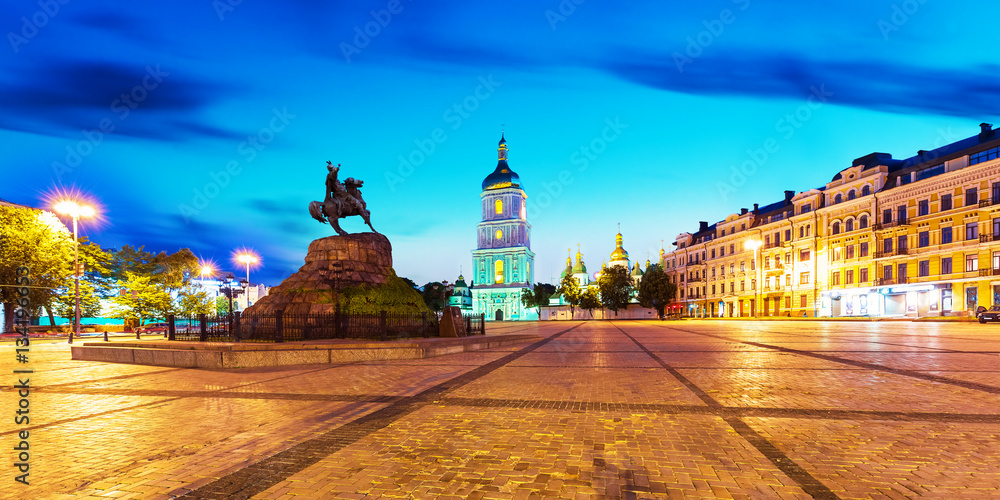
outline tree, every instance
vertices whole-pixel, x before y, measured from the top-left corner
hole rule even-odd
[[[154,257],[151,262],[155,267],[155,275],[154,280],[162,284],[170,289],[179,289],[190,283],[191,276],[197,275],[199,268],[199,260],[189,248],[183,248],[172,254],[168,254],[165,252],[161,252]]]
[[[603,271],[598,280],[598,286],[600,293],[601,304],[606,308],[614,312],[617,318],[618,310],[627,308],[631,298],[631,294],[634,284],[627,268],[616,265],[610,267]]]
[[[421,295],[426,305],[432,310],[439,313],[448,303],[448,292],[446,286],[439,282],[432,282],[424,285]]]
[[[579,305],[582,298],[583,292],[580,287],[579,280],[575,277],[569,274],[563,277],[556,292],[560,294],[570,307],[571,311],[571,319],[573,318],[575,307]]]
[[[173,311],[173,304],[169,293],[164,290],[160,284],[154,283],[151,277],[139,275],[128,271],[125,276],[125,281],[120,281],[115,284],[120,289],[119,294],[111,298],[112,307],[108,317],[120,317],[126,320],[133,319],[138,320],[138,325],[142,325],[144,320],[151,317],[161,317]]]
[[[589,286],[581,295],[580,302],[580,308],[589,312],[593,317],[593,310],[601,307],[601,303],[600,298],[596,289]]]
[[[5,316],[4,331],[13,331],[14,310],[19,297],[17,288],[18,268],[24,267],[28,269],[30,282],[28,297],[33,313],[41,307],[50,305],[72,273],[74,245],[72,235],[52,212],[0,205],[0,300],[3,304]]]
[[[639,285],[638,300],[641,306],[645,307],[654,308],[657,312],[660,319],[664,318],[664,310],[667,304],[675,298],[677,290],[676,285],[670,282],[667,275],[660,266],[654,264],[647,269]]]
[[[217,296],[215,302],[215,310],[216,314],[220,316],[227,315],[229,312],[229,302],[227,296]]]
[[[536,308],[540,320],[540,307],[548,305],[550,298],[554,295],[556,290],[553,285],[544,283],[536,283],[533,289],[524,288],[521,292],[521,301],[525,308]]]
[[[80,295],[80,313],[81,317],[100,317],[102,308],[95,285],[86,280],[81,279],[79,289]],[[62,293],[53,299],[52,308],[53,315],[63,318],[75,318],[75,313],[76,297],[74,285],[70,284],[69,286],[64,288]]]
[[[215,312],[218,303],[210,297],[207,291],[202,290],[198,290],[193,287],[188,287],[178,293],[177,304],[177,310],[178,314],[188,317],[193,317],[199,314],[211,314]],[[228,309],[228,301],[226,305]]]

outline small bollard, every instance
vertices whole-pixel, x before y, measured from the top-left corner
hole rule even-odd
[[[137,330],[136,333],[136,338],[137,340],[141,340],[140,338],[140,334]]]
[[[104,341],[107,342],[109,341],[108,334],[108,332],[106,331],[104,331]]]

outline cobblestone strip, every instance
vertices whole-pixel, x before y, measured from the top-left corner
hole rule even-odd
[[[734,342],[815,358],[867,369],[889,373],[940,383],[993,394],[1000,394],[1000,387],[973,382],[960,380],[916,371],[889,367],[882,365],[860,361],[809,351],[795,349],[756,342],[736,340],[720,335],[699,332],[660,325],[655,326],[672,330]]]
[[[474,381],[539,348],[581,325],[577,324],[503,357],[441,383],[407,399],[399,401],[325,433],[318,437],[302,442],[272,456],[183,494],[181,498],[214,500],[229,499],[248,499],[266,490],[338,451],[387,426],[418,409],[432,403],[437,404],[444,394]]]
[[[794,481],[808,494],[817,499],[839,499],[839,497],[807,471],[792,460],[774,445],[750,427],[737,416],[723,416],[724,421],[735,431],[753,446],[773,464]],[[614,323],[609,323],[638,346],[711,408],[720,411],[726,408],[679,372]]]

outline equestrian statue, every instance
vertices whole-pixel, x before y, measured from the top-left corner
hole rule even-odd
[[[345,179],[344,183],[340,183],[337,178],[340,167],[340,163],[334,166],[329,160],[327,164],[328,172],[326,180],[325,198],[323,202],[313,201],[309,203],[309,211],[313,218],[324,224],[328,222],[339,235],[349,234],[339,226],[338,219],[350,216],[360,215],[368,226],[376,233],[370,221],[370,213],[366,208],[366,204],[359,189],[363,186],[363,181],[352,178]]]

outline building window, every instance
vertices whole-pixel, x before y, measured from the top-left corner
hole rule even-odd
[[[810,236],[811,234],[811,224],[806,226],[806,236]]]
[[[892,220],[892,210],[890,209],[884,209],[883,212],[882,222],[883,224],[887,224],[891,222]]]
[[[901,284],[905,282],[908,275],[907,268],[907,263],[901,263],[896,267],[898,267],[897,272],[897,276]]]
[[[853,190],[849,191],[847,198],[849,200],[853,200],[856,198],[856,194],[855,190],[851,189]]]
[[[800,273],[800,285],[804,285],[809,284],[810,277],[810,273],[808,272],[804,272]]]
[[[756,290],[756,279],[752,279],[751,282],[751,290]]]
[[[810,250],[806,249],[802,249],[801,251],[800,249],[800,262],[809,261],[811,256],[810,254]]]
[[[943,227],[941,230],[941,243],[943,244],[952,243],[953,239],[953,234],[952,227]]]
[[[929,214],[929,200],[922,200],[918,202],[918,216],[924,216]]]
[[[907,216],[907,209],[906,205],[901,205],[897,207],[897,221],[901,224],[906,222]]]
[[[730,263],[730,274],[735,274],[735,265],[734,263]]]
[[[731,255],[735,253],[735,245],[731,243],[729,251]]]
[[[855,256],[855,249],[854,245],[847,245],[845,248],[845,258],[848,259],[853,259]]]
[[[502,200],[498,198],[499,199],[496,199],[494,204],[495,208],[495,213],[498,214],[502,214],[503,212],[503,204]]]
[[[1000,268],[1000,252],[993,252],[992,259],[992,269],[996,270]]]
[[[800,307],[802,308],[806,308],[807,306],[807,295],[801,295],[800,298]]]
[[[841,194],[838,193],[835,197],[834,200],[834,204],[838,204],[842,202],[843,201],[842,198]]]
[[[716,285],[714,284],[712,285],[711,286],[711,291],[712,295],[715,295],[716,293]]]
[[[497,260],[495,263],[495,283],[499,284],[504,282],[504,266],[502,260]]]
[[[890,238],[885,238],[883,241],[883,253],[885,254],[889,254],[892,252],[893,246],[893,240]]]
[[[918,247],[925,247],[929,246],[929,231],[921,231],[918,236]]]
[[[720,257],[725,256],[725,248],[724,246],[719,248],[719,253]]]
[[[735,284],[734,282],[730,282],[730,293],[735,293]]]
[[[723,265],[721,265],[719,269],[720,273],[721,276],[725,276],[725,266]]]
[[[854,229],[854,220],[852,219],[848,219],[845,223],[845,232],[852,232]]]
[[[785,277],[785,286],[791,286],[791,274],[786,274]]]
[[[924,277],[929,276],[929,260],[925,260],[918,263],[918,273],[920,277]]]
[[[978,239],[978,222],[971,222],[966,224],[966,235],[965,240],[974,240]]]
[[[500,240],[502,239],[503,235],[502,231],[499,229],[497,229],[495,233],[495,239]]]
[[[803,238],[805,235],[805,228],[802,226],[800,226],[799,229],[799,238]]]
[[[837,247],[838,248],[833,248],[833,251],[832,260],[835,261],[841,260],[841,257],[842,253],[841,248]]]
[[[745,272],[746,262],[744,261],[740,261],[740,270],[741,272]]]
[[[951,257],[941,258],[941,275],[953,273],[953,262]]]
[[[846,282],[847,286],[854,283],[854,270],[847,270],[845,274]]]
[[[839,286],[840,284],[840,273],[838,272],[833,272],[831,277],[831,281],[833,286]]]
[[[838,235],[840,232],[840,223],[838,222],[834,222],[832,226],[832,235]]]
[[[978,254],[967,254],[966,257],[966,265],[965,272],[973,272],[978,270]]]
[[[899,235],[898,240],[897,247],[900,252],[906,251],[908,244],[908,239],[907,235]]]
[[[871,194],[871,190],[870,186],[866,185],[864,186],[863,186],[861,194],[863,195],[861,196],[867,196]]]
[[[868,271],[869,271],[867,267],[866,267],[859,269],[859,280],[864,283],[869,281]]]
[[[892,265],[887,265],[883,267],[883,279],[888,280],[892,280],[893,270],[891,266]]]
[[[965,206],[972,206],[978,204],[978,192],[977,188],[968,188],[965,193]]]
[[[952,210],[952,194],[946,194],[942,195],[941,194],[940,209],[942,211]]]
[[[859,244],[859,249],[860,257],[866,257],[869,255],[868,246],[868,242],[863,242]]]
[[[790,309],[791,307],[791,297],[789,296],[790,297],[785,297],[785,307],[786,309]]]
[[[1000,153],[1000,147],[996,147],[979,153],[973,154],[969,156],[969,165],[976,165],[976,164],[995,159],[998,157],[998,153]]]
[[[811,203],[809,204],[803,204],[801,207],[800,213],[802,214],[807,213],[811,211]]]
[[[712,278],[715,278],[716,276],[716,270],[714,267],[710,270],[712,271]]]
[[[716,249],[714,248],[712,249],[711,250],[711,257],[712,259],[716,258]]]
[[[867,215],[862,215],[859,219],[859,229],[866,229],[868,226],[868,219]]]

